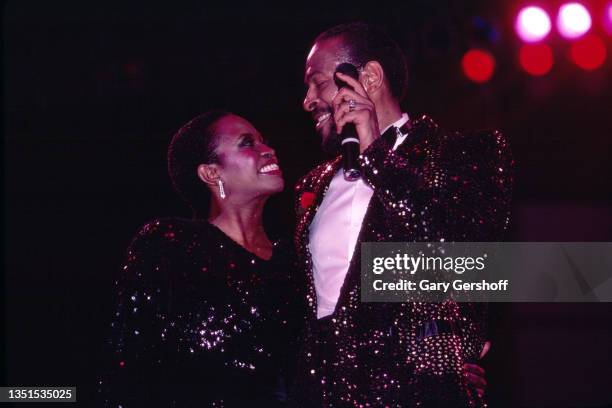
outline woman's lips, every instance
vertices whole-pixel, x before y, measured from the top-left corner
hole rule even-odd
[[[277,163],[273,163],[264,166],[257,171],[261,174],[273,174],[277,175],[281,174],[280,168]]]

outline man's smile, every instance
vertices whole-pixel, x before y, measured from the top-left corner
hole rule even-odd
[[[321,115],[320,115],[315,118],[316,119],[316,123],[315,127],[318,128],[322,126],[331,116],[331,113],[325,113]]]

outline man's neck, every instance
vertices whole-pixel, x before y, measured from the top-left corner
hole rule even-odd
[[[381,131],[400,119],[402,116],[402,112],[400,106],[396,103],[391,104],[385,104],[376,110],[377,117],[379,126],[379,130]]]

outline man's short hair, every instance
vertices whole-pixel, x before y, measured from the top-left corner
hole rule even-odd
[[[397,43],[380,28],[373,25],[361,22],[352,22],[333,27],[323,32],[316,38],[315,42],[341,37],[349,51],[349,62],[358,67],[363,67],[368,61],[377,61],[381,64],[390,86],[393,95],[399,102],[403,99],[406,92],[408,76],[407,62],[401,49]]]

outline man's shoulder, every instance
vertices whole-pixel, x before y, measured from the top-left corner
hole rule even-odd
[[[432,149],[425,149],[437,155],[440,154],[445,157],[453,157],[457,158],[469,154],[477,156],[483,154],[488,155],[492,155],[508,154],[509,147],[508,142],[503,133],[496,129],[485,129],[464,131],[456,130],[450,131],[441,127],[430,117],[426,115],[422,115],[411,123],[411,127],[412,139],[410,145],[423,147],[428,146]]]
[[[434,132],[440,129],[439,125],[436,123],[432,117],[426,114],[423,114],[410,121],[411,128],[417,131],[428,133]]]
[[[441,162],[458,169],[463,168],[474,176],[491,176],[491,172],[495,173],[502,172],[506,176],[511,176],[514,165],[513,157],[509,142],[501,131],[493,129],[483,129],[479,130],[445,132],[441,137],[440,150]]]
[[[493,153],[497,150],[503,149],[504,150],[508,148],[508,141],[501,131],[494,129],[479,129],[481,130],[460,131],[448,132],[443,135],[443,140],[448,149],[463,149],[467,148],[472,149],[479,150],[483,153]]]
[[[419,115],[421,116],[411,117],[405,138],[395,149],[396,156],[401,157],[411,157],[415,155],[421,156],[426,155],[433,151],[437,151],[443,138],[444,131],[429,115]],[[382,146],[384,151],[390,151],[393,142],[386,141],[386,143],[378,143],[378,146]]]

